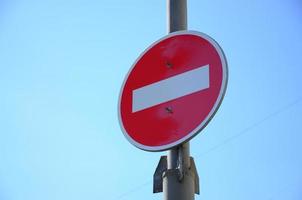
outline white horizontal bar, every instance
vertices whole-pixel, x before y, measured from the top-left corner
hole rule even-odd
[[[136,112],[159,104],[187,95],[209,88],[209,65],[206,65],[183,73],[143,87],[133,90],[132,97],[132,112]]]

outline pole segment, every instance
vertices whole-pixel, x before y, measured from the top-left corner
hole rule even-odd
[[[167,0],[167,21],[168,27],[167,25],[168,30],[168,34],[169,33],[181,30],[186,30],[187,28],[187,0]]]
[[[177,31],[183,30],[187,30],[187,0],[167,0],[167,27],[168,33],[171,33]],[[179,146],[172,149],[168,151],[167,164],[167,168],[170,169],[175,169],[179,166],[178,165],[179,152],[183,150],[184,146],[186,151],[183,152],[187,155],[183,155],[186,160],[190,160],[189,151],[189,142],[187,143]],[[187,165],[190,162],[186,162]]]
[[[167,164],[167,170],[163,174],[163,188],[164,200],[194,200],[194,196],[196,189],[196,177],[195,177],[197,173],[195,167],[191,170],[191,165],[189,151],[189,142],[178,146],[168,151]]]
[[[190,160],[190,148],[189,141],[172,149],[168,151],[167,162],[167,170],[163,174],[163,186],[164,200],[194,200],[195,186],[195,179],[194,174],[190,169],[191,165]],[[187,0],[167,0],[167,25],[168,33],[183,30],[187,30]]]
[[[163,192],[164,200],[194,200],[194,193],[199,194],[199,179],[194,160],[190,155],[190,147],[189,142],[177,146],[169,150],[167,156],[161,156],[160,160],[153,176],[153,192],[156,193]],[[187,0],[167,0],[167,27],[168,33],[183,30],[187,30]]]

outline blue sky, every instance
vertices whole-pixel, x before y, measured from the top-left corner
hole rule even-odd
[[[134,61],[145,48],[166,34],[166,4],[165,0],[140,1],[136,0],[70,1],[46,0],[42,1],[28,0],[0,0],[0,200],[60,200],[71,199],[75,200],[90,199],[130,200],[137,199],[162,199],[162,194],[152,194],[152,176],[160,156],[167,152],[151,153],[140,150],[131,145],[124,137],[118,125],[117,112],[117,98],[124,77]],[[300,0],[234,1],[210,1],[188,0],[188,29],[204,32],[214,38],[222,47],[227,57],[229,68],[229,82],[225,98],[218,112],[209,125],[191,141],[191,153],[195,159],[200,177],[201,193],[196,199],[217,200],[255,200],[302,200],[302,137],[301,133],[302,111],[301,69],[302,37],[302,4]]]

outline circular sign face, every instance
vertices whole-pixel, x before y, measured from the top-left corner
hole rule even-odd
[[[203,33],[192,31],[178,31],[170,34],[151,45],[147,50],[145,50],[135,62],[127,75],[121,89],[118,106],[118,112],[121,128],[125,136],[132,144],[141,149],[149,151],[159,151],[166,150],[189,140],[204,128],[213,116],[219,107],[225,93],[227,82],[227,65],[225,57],[222,50],[216,42],[211,38]]]

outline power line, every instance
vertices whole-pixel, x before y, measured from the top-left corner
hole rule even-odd
[[[271,113],[266,116],[258,121],[255,122],[241,131],[234,135],[229,137],[222,142],[212,147],[208,150],[196,156],[197,157],[203,156],[213,151],[214,151],[220,147],[225,145],[238,138],[246,134],[251,130],[255,128],[264,123],[270,119],[278,115],[295,106],[299,104],[302,100],[302,98],[297,98],[296,100],[280,108],[274,112]],[[139,185],[128,191],[120,195],[116,198],[113,200],[118,200],[122,199],[130,194],[131,194],[152,183],[152,180],[149,180]]]
[[[153,180],[150,180],[146,181],[146,182],[139,185],[124,193],[120,195],[116,198],[114,199],[117,200],[122,199],[126,196],[128,196],[128,195],[140,190],[141,189],[146,186],[152,183]]]
[[[232,136],[231,136],[220,143],[212,147],[208,150],[203,153],[197,155],[197,157],[199,157],[209,153],[228,143],[229,143],[239,137],[247,133],[251,130],[267,121],[272,118],[282,113],[287,110],[296,105],[302,101],[302,98],[299,98],[289,104],[286,105],[280,108],[279,109],[256,122],[252,124],[236,134]]]

